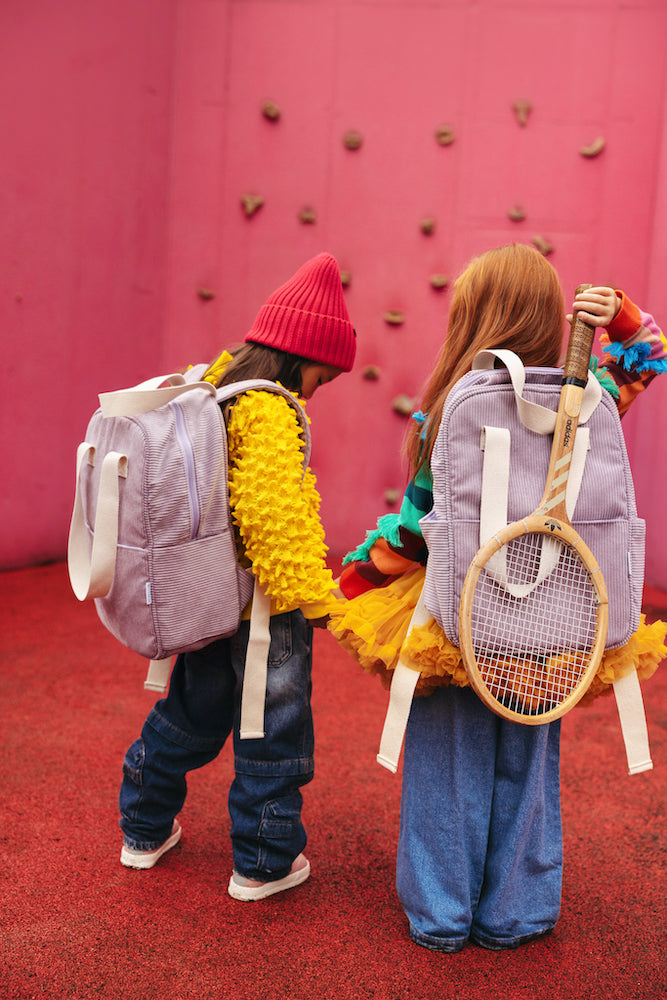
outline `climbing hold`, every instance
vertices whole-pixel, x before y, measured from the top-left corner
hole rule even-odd
[[[299,219],[301,223],[306,224],[314,224],[317,220],[316,212],[312,207],[306,206],[299,212]]]
[[[421,220],[420,227],[422,232],[426,235],[432,235],[435,229],[435,219],[429,217]]]
[[[384,320],[390,325],[401,325],[405,319],[404,315],[401,311],[397,310],[390,310],[384,313]]]
[[[444,274],[437,273],[430,276],[430,283],[433,288],[439,290],[446,288],[449,283],[449,278]]]
[[[393,399],[392,406],[393,410],[398,413],[405,416],[409,416],[413,413],[415,404],[415,399],[405,394],[401,394]]]
[[[553,252],[554,248],[550,242],[541,236],[538,235],[533,237],[532,241],[534,245],[543,256],[547,256]]]
[[[526,213],[522,206],[518,205],[513,205],[508,211],[508,215],[511,220],[516,222],[521,221],[526,218]]]
[[[579,151],[581,155],[588,158],[592,158],[598,156],[604,148],[606,144],[604,138],[598,137],[591,144],[580,147]]]
[[[262,113],[267,120],[274,121],[279,120],[281,113],[280,109],[271,99],[264,102],[262,109]]]
[[[400,491],[394,488],[387,488],[384,493],[384,498],[385,502],[388,506],[392,506],[397,503],[401,496]]]
[[[199,288],[197,293],[199,297],[203,300],[210,300],[215,298],[215,293],[209,289],[201,287],[203,288]]]
[[[362,135],[356,131],[348,131],[343,138],[343,143],[346,148],[350,150],[356,150],[361,147],[363,140]]]
[[[241,197],[241,202],[245,213],[247,217],[253,216],[261,207],[264,203],[263,196],[246,194]]]
[[[454,130],[451,126],[443,124],[437,127],[435,134],[436,140],[439,145],[448,145],[454,142],[455,136]]]
[[[368,365],[363,369],[362,373],[362,377],[367,380],[372,381],[377,381],[380,376],[380,368],[375,365]]]
[[[345,270],[341,270],[340,273],[341,284],[345,287],[349,286],[351,282],[351,272]]]
[[[527,123],[528,117],[532,110],[532,106],[531,102],[525,99],[519,99],[513,103],[512,107],[518,122],[523,127],[525,127]]]

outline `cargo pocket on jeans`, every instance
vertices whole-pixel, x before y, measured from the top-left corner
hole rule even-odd
[[[276,668],[282,666],[292,655],[293,644],[292,629],[292,617],[290,612],[271,617],[270,627],[271,633],[271,642],[268,663],[269,668]]]
[[[145,756],[145,747],[143,738],[139,737],[129,748],[124,759],[122,768],[124,777],[137,789],[136,798],[132,794],[124,796],[123,814],[132,822],[137,820],[143,798]],[[134,808],[130,807],[127,801],[128,797],[134,800]]]
[[[270,843],[283,842],[290,839],[297,833],[300,822],[300,803],[295,802],[290,806],[291,799],[270,801],[266,805],[263,812],[259,830],[260,838]]]

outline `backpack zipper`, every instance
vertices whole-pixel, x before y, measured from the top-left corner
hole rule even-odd
[[[184,460],[191,518],[191,539],[196,538],[200,524],[200,506],[195,469],[194,453],[191,439],[188,432],[182,407],[176,401],[172,401],[168,404],[174,411],[176,432],[183,455]]]

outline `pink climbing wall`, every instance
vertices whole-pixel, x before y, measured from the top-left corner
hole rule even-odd
[[[56,4],[34,0],[4,0],[0,5],[0,130],[3,145],[0,160],[0,330],[4,349],[0,409],[3,481],[0,503],[0,568],[63,558],[73,498],[73,455],[103,386],[120,386],[151,370],[158,356],[165,322],[165,249],[168,231],[168,189],[171,89],[172,5],[158,0],[114,0],[114,4],[92,4],[84,0],[64,0]]]
[[[0,13],[5,91],[17,94],[4,132],[14,137],[0,168],[10,223],[3,272],[11,278],[1,304],[3,330],[10,330],[9,378],[3,406],[7,468],[14,470],[3,498],[2,566],[62,557],[72,496],[73,454],[98,391],[212,356],[221,346],[241,339],[265,297],[310,255],[327,248],[352,276],[346,294],[359,345],[356,370],[323,390],[309,405],[314,431],[313,461],[323,496],[322,512],[331,549],[340,553],[357,543],[379,514],[395,509],[386,491],[402,492],[406,474],[399,455],[406,420],[391,407],[397,395],[417,396],[442,341],[451,291],[432,287],[432,275],[455,276],[473,253],[510,240],[545,242],[568,295],[580,281],[617,283],[666,325],[667,207],[666,9],[662,1],[592,0],[576,7],[553,2],[482,0],[474,4],[331,0],[165,0],[139,4],[117,0],[112,13],[82,0],[61,0],[58,9],[6,0]],[[667,589],[667,561],[660,523],[663,471],[656,459],[667,391],[657,383],[625,421],[641,511],[649,522],[647,580]],[[241,207],[244,194],[264,199],[251,217]],[[512,107],[519,99],[532,105],[523,126]],[[354,129],[363,139],[358,149],[347,149],[342,138]],[[261,108],[270,98],[280,110],[278,119],[266,119]],[[591,158],[580,151],[600,137],[605,149]],[[453,142],[438,144],[436,130],[450,128]],[[385,322],[390,309],[404,315],[399,326]],[[380,369],[377,381],[363,377],[368,365]]]

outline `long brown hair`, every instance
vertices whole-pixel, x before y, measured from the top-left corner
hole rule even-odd
[[[475,355],[482,349],[509,349],[516,352],[526,366],[557,366],[560,357],[564,323],[564,300],[556,271],[538,251],[528,245],[512,244],[490,250],[474,259],[455,282],[446,338],[434,370],[422,396],[420,408],[427,417],[426,426],[413,424],[407,440],[406,450],[413,475],[430,458],[447,396],[454,383],[470,369]]]
[[[217,383],[217,387],[248,379],[265,379],[279,382],[293,393],[301,394],[302,388],[302,364],[313,364],[296,355],[255,343],[245,343],[239,347],[231,349],[232,359],[225,368]]]

